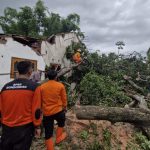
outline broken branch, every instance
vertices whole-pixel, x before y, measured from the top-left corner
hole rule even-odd
[[[131,78],[126,75],[124,75],[123,78],[127,81],[128,81],[129,84],[133,87],[139,91],[143,94],[145,94],[144,90],[132,81]]]

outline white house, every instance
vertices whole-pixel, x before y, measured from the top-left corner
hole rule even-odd
[[[70,45],[71,45],[72,41],[78,43],[80,41],[78,37],[75,32],[70,32],[68,33],[62,33],[54,35],[53,35],[46,40],[47,41],[42,41],[41,48],[41,53],[44,59],[47,66],[50,66],[52,64],[57,64],[62,66],[60,67],[67,67],[71,66],[71,62],[70,61],[66,59],[65,55],[66,51],[66,47]]]
[[[79,42],[79,38],[77,37],[76,33],[72,32],[70,33],[61,33],[56,35],[52,35],[52,36],[45,40],[39,40],[34,38],[15,35],[10,35],[0,34],[0,89],[2,88],[4,84],[12,80],[16,77],[17,69],[16,67],[18,62],[22,60],[29,60],[32,62],[34,70],[40,70],[44,71],[45,69],[45,65],[49,66],[52,65],[58,65],[62,67],[69,67],[71,66],[71,62],[65,58],[66,47],[68,46],[73,42],[71,41],[78,42]]]
[[[0,89],[2,88],[4,84],[14,79],[16,74],[16,68],[17,62],[21,61],[22,60],[29,60],[32,62],[34,70],[45,70],[45,64],[44,60],[42,56],[38,55],[38,48],[36,48],[36,44],[40,42],[35,39],[29,38],[25,38],[21,36],[6,35],[2,34],[0,36]]]

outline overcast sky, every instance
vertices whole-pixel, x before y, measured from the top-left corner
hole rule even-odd
[[[142,52],[146,52],[150,45],[150,0],[44,0],[45,5],[50,9],[48,10],[59,14],[64,17],[71,13],[78,13],[81,18],[81,24],[80,24],[82,32],[84,32],[86,36],[86,43],[89,49],[93,49],[94,50],[98,49],[102,52],[106,52],[107,53],[111,51],[116,52],[118,51],[115,45],[116,41],[124,41],[126,45],[124,49],[120,53],[127,52],[135,51]],[[0,0],[0,15],[2,15],[5,7],[10,7],[17,8],[27,5],[34,7],[37,0]]]

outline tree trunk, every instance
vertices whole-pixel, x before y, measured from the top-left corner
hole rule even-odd
[[[149,126],[150,124],[150,111],[138,108],[127,108],[111,107],[107,107],[89,106],[78,106],[80,107],[76,107],[76,115],[78,119],[85,120],[107,120],[113,122],[113,123],[118,122],[125,122],[137,124],[141,126]]]

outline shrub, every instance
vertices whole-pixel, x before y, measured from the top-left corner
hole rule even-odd
[[[146,136],[142,135],[142,133],[136,133],[136,140],[139,145],[140,146],[142,150],[150,150],[150,142],[147,138]]]
[[[85,75],[80,84],[80,90],[82,94],[81,104],[86,105],[99,105],[114,106],[119,105],[123,106],[124,105],[130,101],[130,98],[125,95],[123,91],[122,93],[122,88],[120,87],[119,86],[116,82],[112,81],[110,77],[103,76],[98,74],[94,72],[90,72]]]

